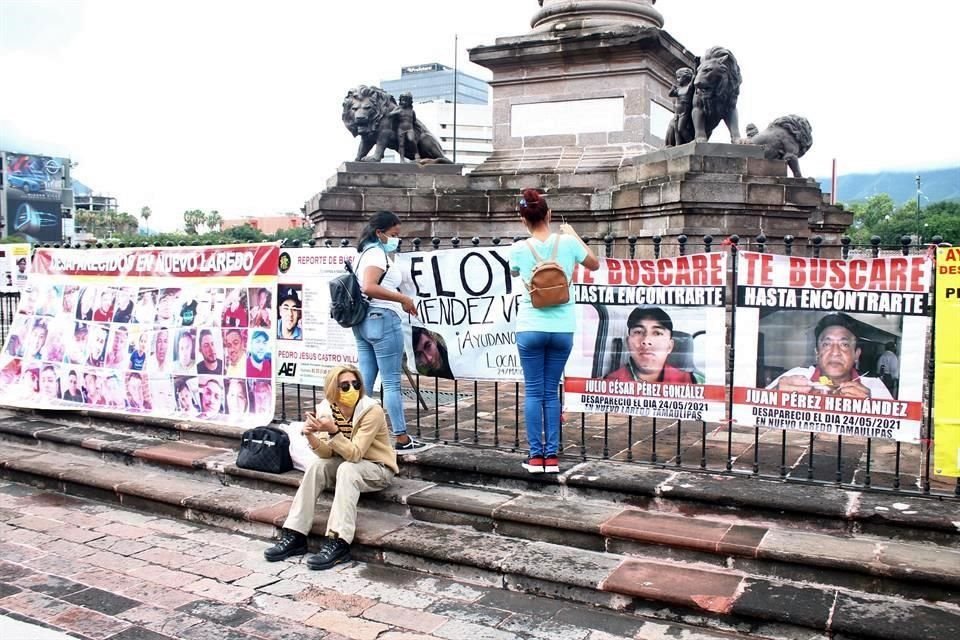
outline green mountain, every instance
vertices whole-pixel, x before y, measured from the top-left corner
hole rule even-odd
[[[916,199],[916,172],[896,172],[889,171],[871,174],[848,174],[838,176],[837,202],[848,203],[864,201],[873,195],[887,193],[897,205]],[[960,200],[960,167],[920,171],[921,207],[945,200]],[[830,179],[818,178],[824,192],[830,192]]]

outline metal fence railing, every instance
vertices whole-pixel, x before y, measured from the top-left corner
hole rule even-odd
[[[853,489],[886,491],[900,494],[960,498],[960,480],[936,475],[932,463],[933,429],[931,399],[935,371],[930,357],[924,387],[923,426],[919,445],[866,437],[833,435],[698,421],[643,418],[617,414],[566,414],[561,435],[562,455],[569,459],[602,459],[676,469],[780,479],[790,483],[824,483]],[[445,380],[414,375],[412,384],[404,382],[405,409],[411,430],[424,439],[464,446],[522,451],[526,443],[522,431],[523,383],[510,381]],[[802,244],[789,237],[774,243],[761,236],[749,238],[680,237],[669,242],[657,238],[584,238],[601,257],[624,258],[664,257],[722,250],[735,254],[744,250],[810,257],[852,258],[926,253],[930,246],[916,246],[905,236],[898,246],[882,246],[878,237],[866,246],[854,245],[848,237],[829,245],[817,236]],[[280,384],[276,420],[298,420],[322,398],[322,390],[312,386]],[[515,238],[432,239],[403,242],[400,250],[424,251],[462,247],[508,246]],[[17,303],[17,294],[1,294],[0,299],[0,336],[5,342]],[[312,240],[309,246],[348,247],[352,241]],[[728,344],[727,391],[732,388],[733,346]],[[736,296],[729,294],[735,284],[728,278],[727,313],[732,312]],[[926,347],[932,354],[932,331]]]

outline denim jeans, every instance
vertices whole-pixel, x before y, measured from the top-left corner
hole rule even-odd
[[[359,357],[359,367],[365,388],[369,393],[373,388],[378,372],[382,377],[384,408],[390,420],[391,430],[394,435],[401,435],[407,432],[401,390],[402,357],[404,352],[403,333],[399,316],[392,310],[370,306],[366,319],[353,329]]]
[[[516,334],[519,354],[525,382],[524,416],[531,457],[557,454],[559,450],[561,405],[558,392],[559,382],[565,365],[572,350],[573,333],[552,333],[536,331],[523,331]]]

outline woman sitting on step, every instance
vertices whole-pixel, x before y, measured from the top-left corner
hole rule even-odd
[[[307,552],[307,536],[312,528],[317,498],[326,487],[334,487],[333,504],[327,519],[326,534],[317,553],[306,560],[311,569],[326,569],[351,560],[350,547],[355,535],[357,505],[360,493],[380,490],[388,486],[398,470],[396,453],[391,442],[384,411],[378,402],[366,395],[360,372],[356,367],[348,365],[333,368],[325,378],[325,400],[318,405],[316,415],[307,412],[303,432],[317,457],[306,469],[282,530],[280,541],[264,551],[265,560],[274,562]]]

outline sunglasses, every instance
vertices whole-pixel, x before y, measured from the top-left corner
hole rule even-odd
[[[341,392],[348,392],[351,386],[356,390],[360,390],[361,386],[361,382],[358,380],[352,380],[339,383],[339,388]]]

